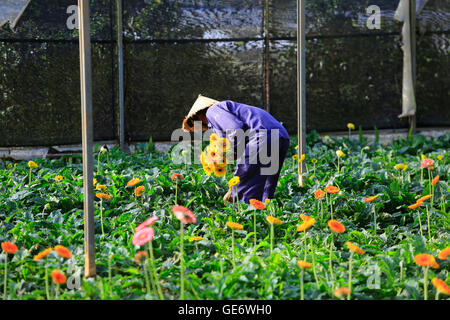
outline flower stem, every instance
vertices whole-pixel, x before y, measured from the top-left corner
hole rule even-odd
[[[315,280],[317,289],[319,289],[319,284],[316,271],[315,262],[315,257],[314,246],[313,239],[314,238],[310,237],[311,242],[311,246],[312,262],[312,266]]]
[[[334,219],[333,214],[333,207],[332,198],[332,194],[330,194],[330,207],[331,215],[331,219]]]
[[[331,282],[333,282],[334,277],[332,265],[332,258],[333,244],[333,234],[331,234],[330,248],[329,251],[329,266],[330,278]],[[334,283],[332,283],[332,290],[333,288],[334,290]]]
[[[104,233],[103,218],[103,213],[102,198],[100,201],[100,210],[101,226],[102,234],[104,237]]]
[[[270,223],[270,252],[272,255],[273,247],[273,242],[274,232],[274,228],[273,223]]]
[[[423,238],[423,233],[421,221],[420,215],[420,211],[418,209],[418,217],[420,229],[420,233]]]
[[[256,226],[256,209],[253,211],[254,215],[254,249],[256,250],[257,241]]]
[[[144,262],[144,276],[146,283],[147,290],[147,294],[150,298],[151,292],[150,281],[147,268],[147,263],[149,262]]]
[[[184,294],[184,226],[183,222],[181,222],[180,233],[180,292],[180,299],[183,300],[185,299]]]
[[[177,191],[178,187],[177,189],[178,182],[178,179],[176,179],[176,186],[175,201],[175,205],[177,205]]]
[[[304,300],[304,281],[303,277],[304,273],[304,269],[302,267],[300,275],[300,300]]]
[[[424,270],[424,300],[427,300],[428,298],[428,267],[425,267]]]
[[[153,273],[153,277],[154,277],[158,293],[160,300],[164,300],[164,298],[160,284],[158,275],[156,271],[156,267],[154,262],[154,258],[152,241],[150,241],[149,244],[150,249],[148,250],[150,251],[151,265]]]
[[[31,185],[31,176],[32,170],[30,166],[29,173],[29,185]]]
[[[376,207],[374,204],[374,211],[373,209],[374,213],[374,233],[376,236],[377,232],[377,228],[376,217],[377,217],[376,212]]]
[[[347,300],[350,300],[350,298],[352,290],[352,265],[353,251],[350,252],[349,265],[349,279],[348,283],[349,293],[347,297]]]
[[[50,300],[51,296],[50,298],[49,288],[48,273],[47,259],[46,257],[45,264],[45,282],[46,292],[47,300]]]
[[[58,283],[55,290],[55,300],[59,300],[59,292],[60,286]]]
[[[235,269],[236,268],[235,263],[235,255],[234,250],[235,252],[234,243],[234,229],[232,229],[232,255],[233,269]]]
[[[429,240],[431,240],[431,236],[430,223],[430,218],[428,204],[426,207],[427,216],[428,232],[428,236]]]
[[[5,257],[4,280],[4,296],[3,300],[6,300],[7,298],[7,269],[8,257],[7,253],[5,253]]]

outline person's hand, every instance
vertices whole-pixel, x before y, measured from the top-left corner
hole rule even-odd
[[[233,201],[232,193],[233,192],[229,191],[224,195],[223,200],[225,202],[227,202],[232,203]]]

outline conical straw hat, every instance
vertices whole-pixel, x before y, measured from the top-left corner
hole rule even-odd
[[[192,130],[192,126],[189,122],[190,119],[201,110],[206,109],[213,105],[217,103],[219,103],[219,101],[200,95],[199,95],[188,114],[183,121],[182,128],[185,131],[190,131],[191,128]]]

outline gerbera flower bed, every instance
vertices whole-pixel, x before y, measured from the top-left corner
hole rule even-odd
[[[347,139],[321,138],[315,133],[308,135],[308,149],[301,161],[306,164],[305,187],[298,187],[297,167],[300,161],[289,161],[297,153],[294,143],[284,164],[275,197],[269,201],[238,205],[223,202],[222,197],[231,188],[239,188],[238,178],[229,183],[234,171],[231,164],[219,175],[206,174],[202,165],[173,164],[168,154],[149,153],[143,144],[133,155],[122,154],[117,148],[110,149],[95,171],[96,245],[97,279],[84,279],[84,231],[81,156],[64,156],[58,160],[36,159],[32,163],[0,161],[0,292],[2,299],[181,299],[384,299],[448,299],[450,230],[448,208],[450,157],[450,133],[434,140],[418,136],[410,141],[401,139],[384,146],[359,138]]]

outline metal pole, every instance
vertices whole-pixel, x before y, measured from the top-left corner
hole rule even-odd
[[[297,136],[298,134],[298,150],[299,158],[306,153],[306,110],[305,87],[305,35],[305,0],[297,0],[297,105],[298,127]],[[298,165],[298,182],[300,186],[304,187],[303,177],[302,175],[305,170],[305,163],[303,162]]]
[[[123,153],[127,151],[125,144],[125,132],[124,109],[124,82],[123,59],[123,38],[122,15],[123,14],[122,7],[122,0],[116,0],[117,12],[117,38],[118,60],[118,77],[119,81],[118,85],[119,93],[119,142],[120,148]]]
[[[269,27],[269,0],[265,0],[264,15],[264,22],[263,22],[265,38],[265,56],[264,61],[265,67],[264,65],[265,71],[265,99],[266,111],[270,113],[270,88],[269,77],[270,77],[269,73],[270,69],[269,70],[270,50]]]
[[[417,110],[416,87],[416,0],[409,0],[410,30],[411,56],[412,72],[413,89],[414,98],[416,102],[416,111],[414,115],[409,117],[410,128],[413,134],[416,132],[416,118]]]
[[[90,29],[89,4],[89,0],[78,0],[79,24],[79,39],[80,61],[81,106],[82,132],[83,177],[84,207],[84,223],[85,245],[85,278],[96,276],[95,253],[95,234],[94,211],[93,174],[93,128],[92,95],[91,62]]]

